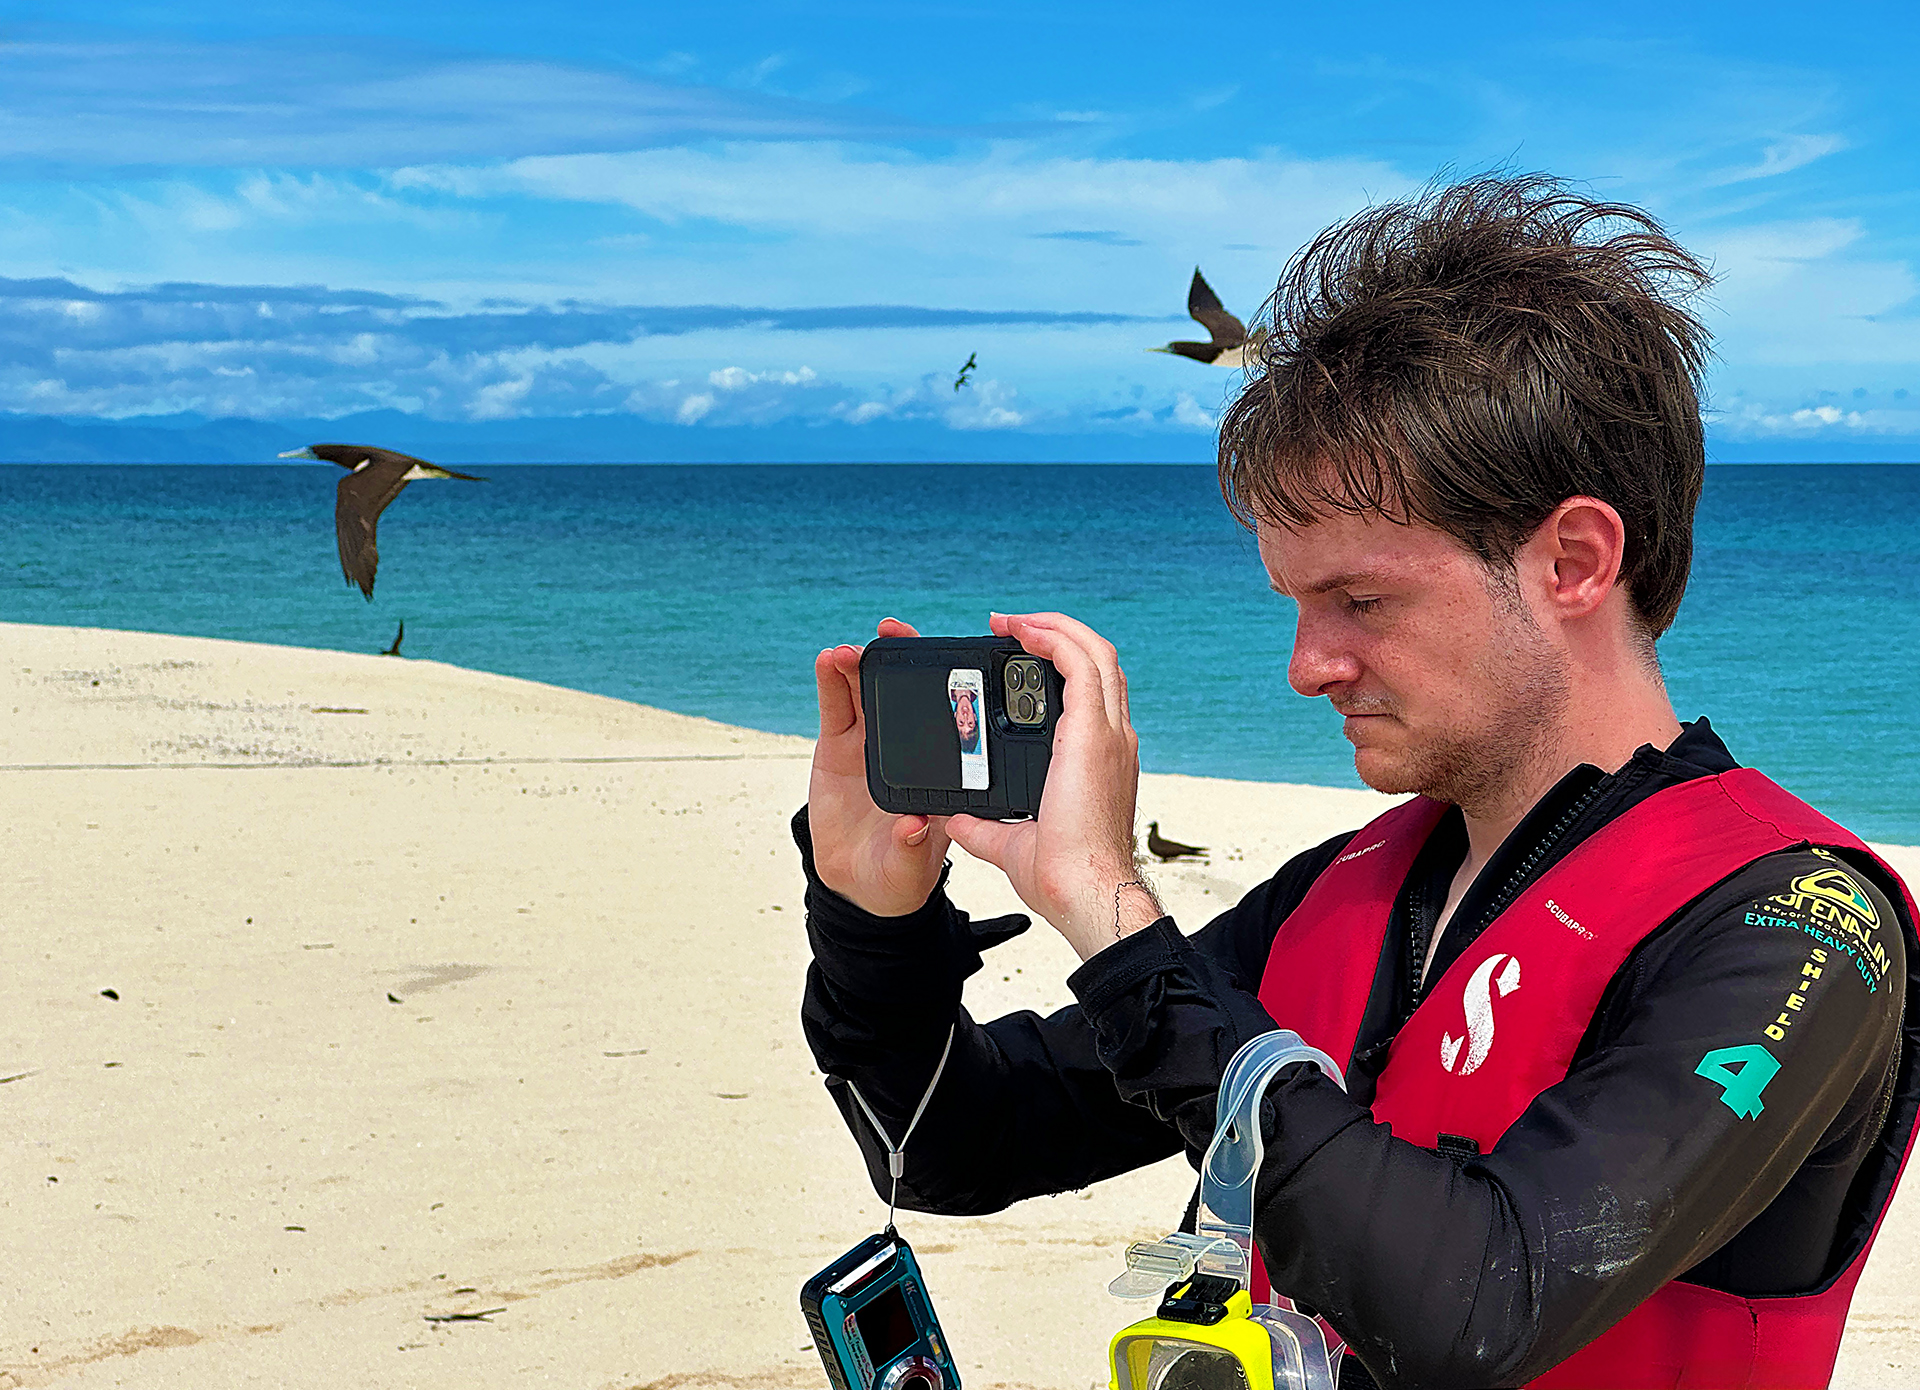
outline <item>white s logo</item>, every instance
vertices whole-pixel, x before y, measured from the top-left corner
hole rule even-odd
[[[1456,1073],[1464,1077],[1478,1070],[1488,1057],[1494,1039],[1493,988],[1504,998],[1519,987],[1521,972],[1517,957],[1496,953],[1480,964],[1468,980],[1463,995],[1466,1029],[1465,1037],[1457,1038],[1443,1031],[1440,1047],[1442,1065],[1447,1072],[1454,1073],[1462,1044],[1467,1044],[1467,1055]]]

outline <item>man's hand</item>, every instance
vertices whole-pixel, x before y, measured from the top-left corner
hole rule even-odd
[[[938,882],[949,841],[942,827],[928,816],[896,816],[881,811],[872,800],[865,774],[865,733],[859,678],[860,647],[844,645],[820,652],[815,663],[820,709],[820,732],[812,765],[808,803],[815,869],[822,883],[868,912],[880,916],[903,916],[923,907]],[[890,618],[877,625],[881,637],[917,637],[913,627]]]
[[[1125,678],[1112,645],[1082,623],[1058,613],[990,616],[993,633],[1016,638],[1029,653],[1051,660],[1064,678],[1065,691],[1039,814],[1033,822],[1003,823],[959,815],[947,818],[946,833],[967,852],[1003,870],[1022,901],[1062,933],[1083,960],[1134,930],[1150,925],[1161,915],[1159,904],[1141,881],[1133,860],[1133,828],[1138,782],[1138,739],[1130,723]]]

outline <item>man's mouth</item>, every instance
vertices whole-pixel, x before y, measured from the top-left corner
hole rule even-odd
[[[1350,719],[1358,718],[1387,717],[1393,713],[1391,706],[1383,701],[1359,699],[1343,701],[1333,701],[1334,707],[1343,717]]]

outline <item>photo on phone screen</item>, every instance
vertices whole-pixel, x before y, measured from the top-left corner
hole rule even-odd
[[[955,668],[948,673],[947,692],[959,741],[961,780],[963,790],[987,790],[989,786],[989,763],[986,745],[987,731],[984,715],[984,675],[980,670]]]

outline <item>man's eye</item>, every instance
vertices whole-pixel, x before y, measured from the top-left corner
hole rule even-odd
[[[1359,599],[1348,597],[1346,601],[1346,607],[1348,612],[1362,614],[1373,611],[1383,600],[1378,597]]]

